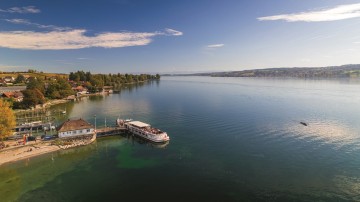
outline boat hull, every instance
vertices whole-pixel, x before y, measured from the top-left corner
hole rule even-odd
[[[126,126],[126,127],[130,133],[131,133],[137,136],[150,141],[156,143],[161,143],[168,142],[170,140],[169,136],[165,133],[154,135],[156,136],[160,136],[154,138],[152,134],[146,133],[145,132],[140,130],[135,127],[134,127],[127,125]]]

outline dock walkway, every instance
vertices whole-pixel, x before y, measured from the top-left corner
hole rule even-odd
[[[110,136],[119,135],[124,133],[128,130],[124,127],[105,127],[107,128],[103,127],[105,128],[97,128],[96,130],[96,134],[97,138],[105,137]]]

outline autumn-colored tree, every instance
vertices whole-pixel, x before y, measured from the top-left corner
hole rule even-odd
[[[23,104],[25,108],[36,107],[36,105],[40,104],[44,104],[45,103],[45,99],[44,95],[39,91],[41,90],[35,89],[29,89],[22,91],[22,92],[24,96],[22,103]]]
[[[15,128],[16,123],[16,119],[14,114],[11,108],[9,103],[4,101],[0,99],[0,139],[2,140],[6,137],[12,134],[12,129]]]

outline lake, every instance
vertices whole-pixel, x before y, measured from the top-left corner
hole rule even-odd
[[[164,145],[154,145],[130,135],[125,135],[99,139],[92,145],[57,152],[13,163],[0,166],[0,201],[180,201],[355,201],[360,199],[360,80],[313,80],[291,79],[235,78],[188,77],[162,77],[161,81],[123,88],[119,94],[91,97],[78,102],[55,106],[54,109],[66,109],[68,115],[59,117],[59,122],[72,118],[83,118],[94,124],[96,115],[96,126],[113,125],[117,117],[130,118],[148,123],[167,132],[171,139],[169,143]],[[308,126],[299,123],[304,121]]]

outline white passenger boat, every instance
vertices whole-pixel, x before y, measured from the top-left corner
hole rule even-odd
[[[153,142],[160,143],[169,141],[170,139],[166,132],[160,130],[152,127],[148,124],[138,121],[127,120],[117,119],[117,125],[120,126],[124,127],[130,132],[138,136],[151,141]]]

